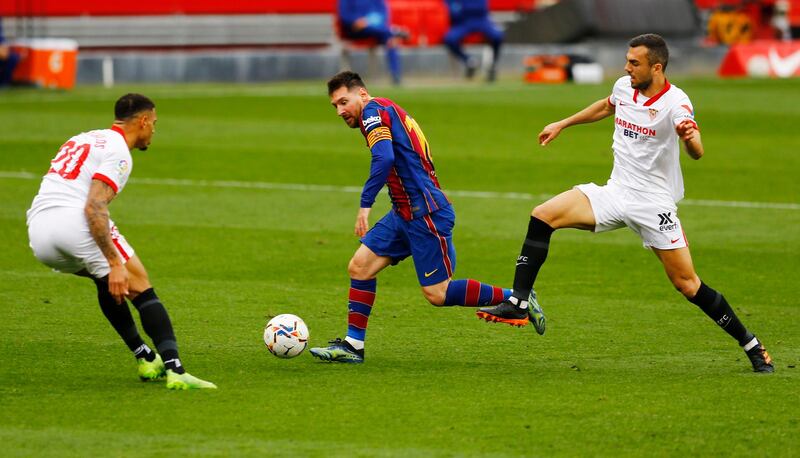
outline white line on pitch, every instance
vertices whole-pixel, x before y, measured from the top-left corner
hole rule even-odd
[[[130,182],[134,184],[191,187],[284,190],[292,191],[360,193],[362,189],[360,186],[345,186],[249,181],[203,180],[163,178],[131,178]],[[725,207],[788,210],[800,210],[800,204],[796,203],[709,200],[705,199],[684,199],[680,205],[715,207]],[[475,191],[461,190],[444,190],[447,194],[454,197],[539,201],[553,196],[549,194],[535,194],[512,192]],[[28,172],[20,172],[0,171],[0,178],[38,180],[42,176]]]

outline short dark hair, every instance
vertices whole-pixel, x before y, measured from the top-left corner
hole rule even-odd
[[[155,106],[154,102],[144,95],[136,93],[128,93],[118,99],[115,105],[115,119],[123,121],[127,120],[144,111],[154,110]]]
[[[364,88],[366,91],[366,86],[359,74],[351,71],[342,71],[331,78],[328,82],[328,95],[330,95],[341,87],[345,87],[349,90],[356,88]]]
[[[662,64],[662,71],[666,70],[669,58],[669,52],[665,40],[660,35],[654,34],[643,34],[633,38],[629,42],[629,46],[632,47],[645,46],[648,50],[647,54],[649,63],[651,66],[657,63]]]

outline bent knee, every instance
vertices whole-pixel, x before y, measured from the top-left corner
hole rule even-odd
[[[696,294],[700,287],[700,279],[696,276],[684,276],[680,277],[671,279],[673,284],[676,289],[688,299],[693,298]]]
[[[129,291],[128,298],[132,300],[137,296],[145,291],[152,288],[151,283],[146,279],[142,281],[129,281],[129,285],[128,290]]]
[[[129,272],[129,277],[128,281],[129,283],[128,288],[131,298],[136,296],[141,293],[153,287],[151,283],[150,284],[149,278],[146,272]]]
[[[352,258],[348,264],[348,273],[351,278],[355,278],[359,276],[359,274],[363,272],[364,268],[363,264],[359,263],[356,258]]]
[[[544,204],[542,204],[535,207],[530,215],[544,222],[549,224],[555,219],[556,215],[554,211]]]
[[[422,291],[425,298],[430,304],[435,306],[440,307],[445,305],[445,293],[438,291],[431,291],[423,289]]]
[[[367,269],[367,265],[365,261],[354,256],[350,261],[348,265],[348,273],[351,278],[358,280],[368,280]]]

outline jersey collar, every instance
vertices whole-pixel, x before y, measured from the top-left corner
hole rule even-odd
[[[112,125],[111,130],[116,132],[120,134],[123,138],[123,139],[127,144],[127,139],[126,139],[124,131],[118,126],[116,125]]]
[[[663,96],[671,87],[671,85],[668,80],[665,79],[665,84],[661,91],[656,94],[652,97],[647,100],[643,105],[646,106],[650,106]],[[635,89],[633,96],[633,102],[638,103],[637,101],[639,93],[639,89]]]

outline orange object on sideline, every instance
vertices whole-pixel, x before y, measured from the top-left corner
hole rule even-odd
[[[78,46],[76,40],[46,38],[48,39],[21,39],[14,42],[11,46],[20,56],[20,61],[12,76],[14,82],[33,84],[37,86],[50,88],[69,89],[73,88],[75,84]]]
[[[569,56],[564,55],[535,55],[524,58],[525,74],[524,82],[531,83],[563,83],[567,81],[568,77],[567,68],[570,62]]]

